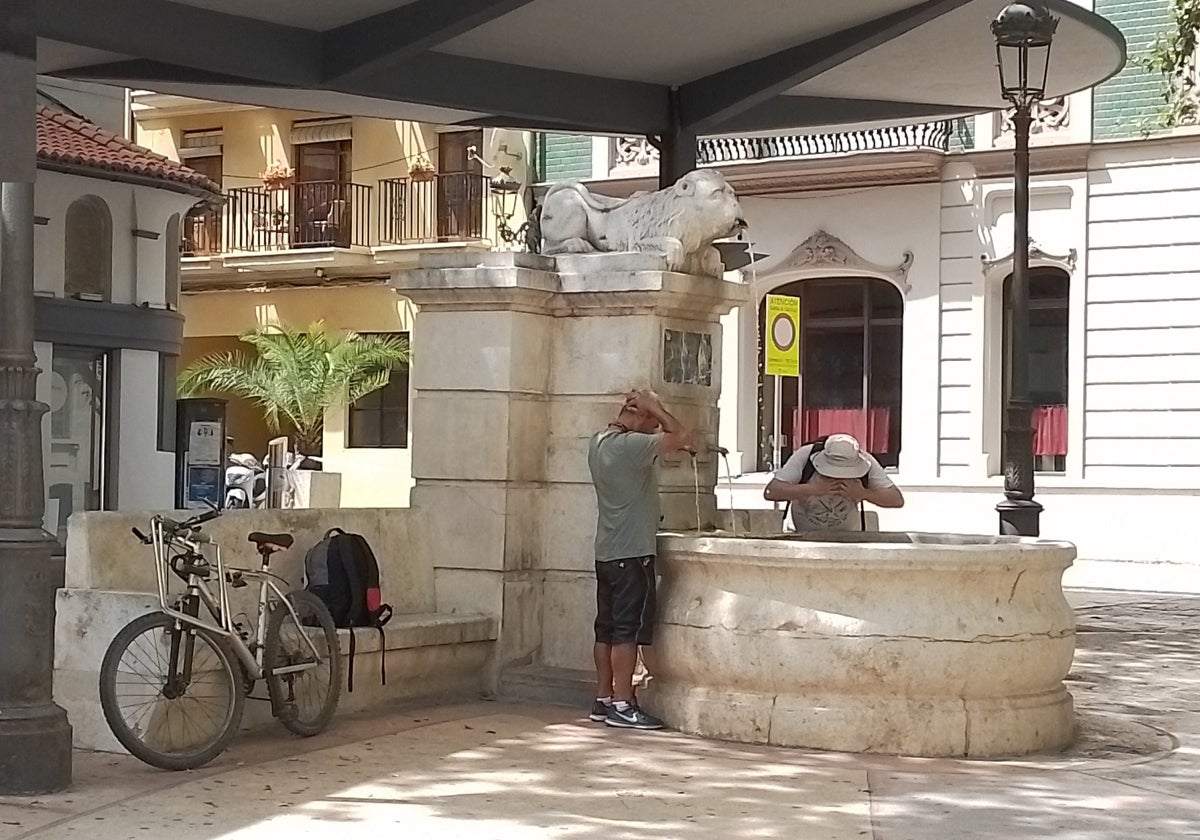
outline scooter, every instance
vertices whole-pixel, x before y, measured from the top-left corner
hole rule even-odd
[[[228,459],[230,463],[225,472],[225,483],[226,489],[224,507],[228,509],[235,508],[264,508],[266,501],[267,479],[267,468],[251,453],[232,453]]]

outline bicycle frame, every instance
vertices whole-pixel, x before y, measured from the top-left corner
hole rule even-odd
[[[181,623],[203,628],[228,640],[252,680],[264,678],[262,660],[269,612],[270,594],[287,608],[297,626],[303,626],[293,606],[275,581],[283,579],[273,574],[264,566],[259,570],[228,567],[223,562],[219,545],[198,532],[193,532],[193,537],[169,536],[161,521],[154,519],[152,523],[151,539],[154,549],[160,610]],[[178,544],[196,555],[207,558],[203,546],[211,546],[217,578],[217,592],[215,596],[200,575],[193,573],[187,577],[187,592],[197,596],[217,623],[210,622],[198,616],[191,616],[173,607],[169,599],[169,549],[172,543]],[[233,626],[226,575],[235,571],[244,579],[259,581],[255,651],[250,650]],[[274,669],[273,674],[285,674],[314,668],[322,662],[322,656],[306,633],[302,633],[305,642],[316,661]]]

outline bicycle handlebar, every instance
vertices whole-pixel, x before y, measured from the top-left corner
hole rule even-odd
[[[158,516],[154,519],[161,525],[163,529],[173,536],[198,529],[201,525],[220,517],[222,513],[219,509],[214,508],[180,522],[165,516]],[[152,540],[136,527],[131,529],[134,536],[145,544],[150,544]]]

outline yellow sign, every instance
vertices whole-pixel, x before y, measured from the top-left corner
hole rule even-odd
[[[766,299],[766,367],[765,371],[767,375],[799,377],[799,339],[800,299],[792,296],[768,295]]]

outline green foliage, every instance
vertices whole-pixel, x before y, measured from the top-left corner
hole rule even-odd
[[[1162,77],[1164,106],[1159,116],[1158,125],[1167,129],[1183,125],[1193,125],[1200,121],[1200,92],[1197,88],[1196,69],[1197,36],[1200,31],[1200,0],[1172,0],[1171,27],[1159,35],[1141,62],[1146,69]]]
[[[242,335],[240,340],[252,346],[258,354],[235,352],[213,354],[194,363],[179,374],[179,392],[184,398],[212,392],[232,394],[252,400],[261,408],[271,435],[279,434],[285,420],[295,432],[297,450],[314,455],[320,446],[326,412],[346,407],[388,383],[391,369],[407,366],[412,358],[408,342],[404,338],[326,332],[323,322],[316,322],[303,331],[285,326],[264,328]]]

